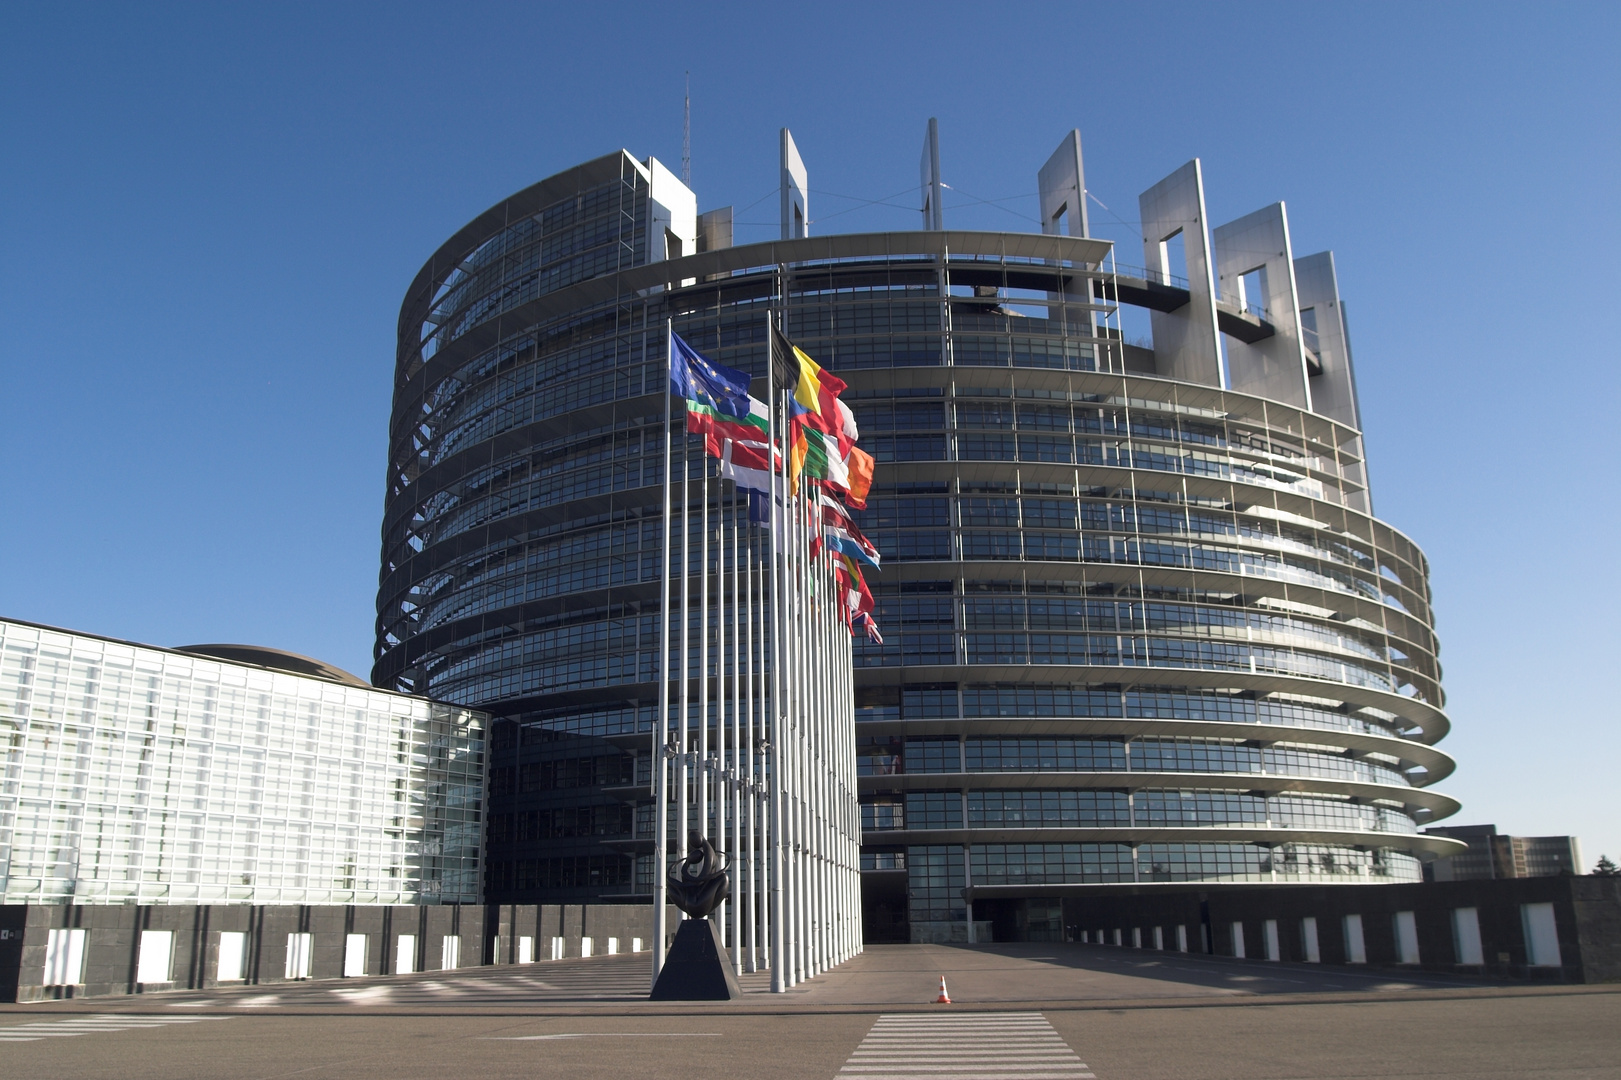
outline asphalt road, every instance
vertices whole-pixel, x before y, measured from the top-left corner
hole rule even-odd
[[[916,946],[879,948],[784,995],[771,995],[751,976],[744,999],[718,1006],[653,1004],[645,1001],[645,956],[504,968],[25,1006],[0,1006],[0,1077],[141,1080],[418,1077],[543,1078],[850,1078],[1096,1077],[1100,1080],[1440,1077],[1621,1078],[1621,987],[1513,987],[1435,978],[1211,959],[1079,946],[1012,946],[972,949]],[[930,1005],[941,973],[949,979],[954,1005]]]

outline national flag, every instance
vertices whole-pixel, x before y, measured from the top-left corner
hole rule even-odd
[[[789,398],[789,484],[791,492],[797,494],[801,475],[829,481],[844,489],[849,487],[847,457],[854,446],[857,430],[853,413],[837,399],[847,385],[773,330],[773,350],[788,362],[787,372],[794,381],[794,389]]]
[[[746,420],[716,420],[712,428],[713,436],[719,444],[720,476],[733,480],[740,489],[765,492],[770,490],[770,476],[773,460],[780,463],[781,455],[771,453],[768,410],[765,404],[750,397],[750,414]]]
[[[880,554],[876,548],[862,533],[836,499],[824,494],[821,501],[822,533],[831,549],[840,554],[847,555],[876,569],[880,567]]]
[[[798,364],[798,377],[793,396],[794,405],[800,412],[822,415],[825,402],[834,399],[847,388],[847,384],[821,367],[802,350],[795,346],[790,345],[791,354]],[[831,425],[838,421],[836,416],[828,418],[827,423]]]
[[[875,466],[875,459],[858,447],[852,446],[845,462],[847,475],[846,498],[849,505],[857,509],[865,509],[867,497],[873,482]]]
[[[861,615],[870,616],[875,607],[873,597],[856,562],[849,555],[839,554],[834,559],[835,582],[840,600],[840,620],[853,628]]]
[[[720,458],[722,443],[736,435],[737,426],[756,428],[765,425],[757,434],[763,439],[769,426],[763,407],[756,418],[749,392],[750,376],[744,372],[717,364],[704,357],[672,331],[669,336],[670,391],[687,403],[687,433],[704,435],[708,453]]]
[[[845,476],[842,483],[832,480],[819,480],[823,488],[834,493],[851,507],[860,510],[866,509],[866,501],[872,485],[875,465],[874,459],[858,447],[852,446],[843,464]]]
[[[775,512],[773,512],[771,493],[762,491],[748,490],[749,521],[753,525],[769,530],[774,534],[779,545],[785,543],[782,525],[787,516],[781,489],[776,493]]]
[[[721,441],[731,440],[758,445],[763,448],[769,440],[770,422],[766,404],[749,396],[748,401],[748,412],[742,416],[733,416],[729,414],[714,414],[711,423],[712,429]]]
[[[790,464],[796,494],[798,476],[803,475],[812,479],[823,480],[841,489],[848,490],[850,479],[847,462],[840,452],[836,437],[796,421],[791,421],[793,433]]]
[[[884,644],[884,640],[872,615],[868,613],[863,613],[855,617],[852,621],[852,630],[859,628],[864,629],[871,641],[880,646]]]

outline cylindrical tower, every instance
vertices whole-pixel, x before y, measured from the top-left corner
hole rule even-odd
[[[688,193],[659,166],[615,154],[549,179],[490,209],[455,236],[424,266],[402,306],[373,682],[492,711],[488,898],[556,901],[644,893],[651,883],[649,759],[655,688],[665,322],[717,362],[764,375],[767,315],[780,311],[788,337],[842,378],[879,476],[861,523],[885,559],[873,581],[884,644],[858,643],[855,674],[869,938],[952,939],[1009,904],[1029,937],[1058,934],[1062,897],[1094,885],[1190,882],[1367,882],[1419,880],[1419,859],[1457,846],[1417,830],[1457,805],[1430,789],[1453,765],[1434,745],[1447,731],[1424,555],[1408,538],[1370,514],[1361,438],[1344,410],[1238,389],[1239,347],[1226,352],[1214,385],[1119,333],[1121,302],[1172,314],[1205,301],[1171,273],[1117,268],[1107,241],[1058,235],[938,231],[816,237],[702,251]],[[1289,315],[1215,291],[1206,299],[1222,334],[1255,351],[1288,336],[1303,359],[1302,385],[1349,363],[1349,348],[1311,324],[1339,300]]]

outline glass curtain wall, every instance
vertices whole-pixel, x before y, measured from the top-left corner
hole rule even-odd
[[[0,621],[0,745],[6,765],[0,785],[0,898],[6,903],[141,903],[364,904],[475,903],[480,901],[484,716],[465,708],[181,653]]]

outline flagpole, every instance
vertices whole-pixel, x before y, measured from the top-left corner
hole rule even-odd
[[[755,858],[754,843],[754,530],[747,528],[747,522],[739,522],[742,532],[742,620],[742,716],[749,724],[749,735],[744,739],[739,724],[738,785],[738,819],[743,835],[738,841],[738,849],[747,869],[742,896],[747,898],[747,904],[738,899],[738,918],[748,918],[741,931],[747,933],[747,944],[744,948],[744,971],[754,971],[755,920],[760,916],[760,898],[755,889],[755,875],[759,869],[759,859]],[[744,766],[743,751],[749,756],[749,764]]]
[[[715,847],[736,857],[739,851],[726,844],[726,812],[731,804],[726,777],[726,731],[729,701],[726,692],[726,665],[733,656],[726,651],[726,481],[716,476],[715,481],[715,773],[712,778],[715,789]],[[736,905],[731,899],[715,907],[715,924],[720,930],[721,941],[728,941],[729,916]],[[733,633],[733,653],[739,647]],[[737,885],[734,875],[731,884]]]
[[[731,563],[729,578],[731,585],[733,623],[732,677],[728,767],[724,777],[731,809],[732,898],[730,902],[732,951],[734,974],[741,975],[743,971],[742,916],[745,907],[741,873],[744,862],[742,848],[742,816],[743,804],[740,731],[743,703],[742,682],[747,652],[741,647],[746,623],[736,617],[742,608],[738,509],[740,493],[734,480],[729,516]]]
[[[806,929],[804,978],[811,979],[818,973],[818,947],[822,917],[819,892],[817,859],[819,852],[817,825],[819,779],[817,775],[817,713],[820,703],[820,688],[817,684],[819,653],[819,620],[817,616],[818,559],[810,553],[813,508],[810,502],[808,478],[801,476],[801,492],[805,502],[804,515],[806,586],[806,642],[804,670],[806,707],[804,711],[805,777],[805,857]]]
[[[709,647],[711,634],[709,604],[709,491],[708,460],[706,454],[701,461],[703,471],[700,482],[699,579],[698,656],[698,704],[696,715],[698,745],[695,760],[697,830],[702,837],[711,838],[713,833],[710,827],[709,742]]]
[[[829,870],[827,765],[828,713],[833,691],[831,680],[834,674],[829,665],[830,654],[829,623],[836,603],[830,570],[830,554],[823,529],[821,496],[818,488],[811,527],[818,542],[815,564],[819,603],[816,613],[816,671],[817,703],[814,734],[816,751],[814,784],[816,853],[815,871],[818,917],[815,968],[818,975],[829,967],[837,914],[829,892]]]
[[[690,498],[690,439],[683,439],[681,459],[682,474],[681,555],[679,695],[678,721],[679,725],[677,804],[676,846],[678,858],[685,860],[689,833],[690,783],[689,738],[690,716]]]
[[[716,480],[714,584],[715,596],[715,673],[713,694],[716,718],[711,782],[715,812],[715,846],[721,851],[728,851],[726,817],[730,800],[726,782],[727,752],[728,697],[726,682],[726,668],[731,657],[726,648],[728,618],[725,558],[726,517],[725,510],[725,483],[718,475]],[[718,905],[714,919],[721,932],[723,942],[727,941],[728,914],[733,902],[729,899]]]
[[[770,635],[768,590],[771,519],[767,510],[767,537],[757,543],[759,554],[757,577],[759,612],[758,670],[756,687],[758,704],[755,754],[750,757],[755,770],[756,786],[754,802],[756,837],[755,853],[759,861],[757,897],[760,909],[755,920],[757,941],[756,969],[771,967],[771,917],[776,905],[770,899],[771,882],[770,839],[773,834],[769,817],[770,793],[767,759],[769,747],[769,719],[772,702],[769,679]],[[774,498],[771,493],[774,464],[767,463],[767,504]],[[774,437],[768,434],[768,457],[774,462]],[[775,422],[768,409],[768,425]]]
[[[786,905],[784,918],[788,940],[785,978],[790,988],[799,982],[799,948],[801,940],[802,896],[800,889],[801,824],[799,814],[799,735],[797,710],[800,689],[798,664],[801,639],[798,633],[801,615],[799,604],[797,498],[790,493],[785,499],[785,617],[792,629],[785,643],[785,676],[788,686],[785,692],[784,708],[787,726],[783,749],[785,781],[785,827],[784,846],[788,864],[785,874]]]
[[[652,978],[656,982],[664,964],[667,932],[667,861],[668,795],[669,647],[669,610],[671,479],[673,423],[671,385],[673,354],[670,337],[673,332],[671,321],[666,322],[666,377],[664,389],[664,436],[660,556],[662,564],[660,579],[659,683],[654,752],[655,779],[655,825],[653,871],[653,925]],[[643,346],[645,356],[646,334],[644,329]]]
[[[785,688],[783,633],[785,629],[785,609],[779,561],[782,555],[777,529],[787,530],[786,509],[778,506],[778,463],[772,459],[770,468],[769,581],[771,601],[771,690],[767,723],[769,749],[767,772],[769,797],[771,990],[777,994],[787,991],[787,951],[785,915],[783,820],[783,786],[787,780],[782,765],[786,739],[783,695]],[[775,348],[773,317],[768,312],[768,408],[773,429],[770,440],[773,451],[781,436],[784,495],[786,484],[786,468],[789,451],[786,423],[775,402]]]
[[[795,633],[793,645],[793,665],[794,689],[789,702],[792,717],[791,748],[793,759],[793,850],[794,854],[792,979],[795,986],[806,977],[805,950],[808,939],[809,915],[807,902],[806,875],[807,836],[806,829],[806,771],[805,707],[806,697],[805,659],[805,631],[807,611],[806,574],[807,541],[801,495],[794,495],[794,537],[792,544]],[[802,472],[796,479],[802,483]]]
[[[832,902],[830,868],[831,850],[828,831],[830,803],[828,785],[830,707],[834,691],[830,631],[836,599],[831,581],[829,552],[824,541],[819,550],[819,583],[824,589],[818,630],[819,706],[817,714],[817,817],[818,859],[817,868],[821,921],[818,945],[818,971],[825,971],[831,967],[837,916],[836,906]],[[816,528],[820,529],[820,503]]]

